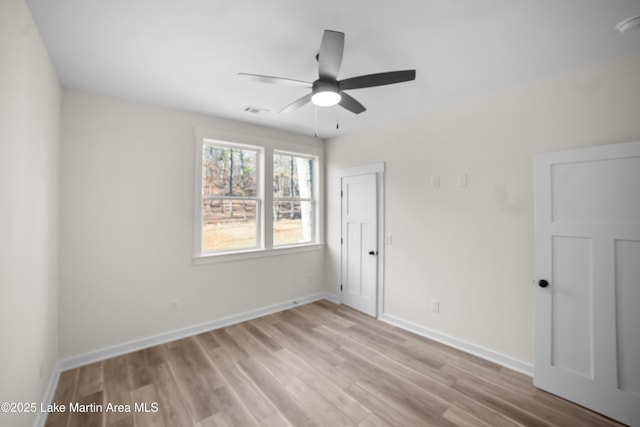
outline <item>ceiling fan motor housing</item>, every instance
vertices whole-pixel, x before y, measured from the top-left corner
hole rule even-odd
[[[339,85],[337,81],[324,81],[319,79],[314,82],[312,88],[312,93],[327,92],[334,92],[339,93]]]

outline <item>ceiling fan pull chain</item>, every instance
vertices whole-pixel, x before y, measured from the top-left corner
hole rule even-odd
[[[314,106],[315,116],[315,131],[314,135],[317,139],[318,135],[318,110],[317,106]]]
[[[336,108],[336,128],[338,131],[339,127],[339,109]]]

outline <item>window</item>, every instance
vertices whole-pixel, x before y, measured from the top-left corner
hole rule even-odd
[[[221,144],[217,142],[204,142],[202,148],[202,253],[207,253],[245,249],[254,249],[260,247],[260,238],[259,231],[261,204],[258,188],[259,184],[258,179],[259,151],[255,149]]]
[[[280,153],[276,152],[273,156],[273,246],[296,244],[313,242],[314,236],[314,211],[313,186],[313,158],[291,154]]]
[[[257,144],[244,143],[248,138],[241,139],[242,143],[221,140],[212,131],[196,128],[196,155],[194,245],[194,262],[211,262],[285,253],[290,251],[311,250],[321,242],[321,212],[318,196],[321,192],[320,167],[322,147],[311,142],[298,144],[262,139]]]

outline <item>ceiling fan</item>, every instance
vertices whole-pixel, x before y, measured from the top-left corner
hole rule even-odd
[[[319,72],[319,78],[313,82],[309,82],[285,78],[243,73],[239,73],[239,77],[258,82],[311,88],[311,92],[283,108],[279,113],[287,113],[297,109],[310,102],[318,106],[332,106],[337,104],[357,115],[367,110],[363,105],[344,91],[347,90],[386,85],[415,80],[416,70],[406,70],[378,73],[337,80],[338,73],[342,62],[345,35],[341,32],[325,30],[321,42],[319,52],[316,56]]]

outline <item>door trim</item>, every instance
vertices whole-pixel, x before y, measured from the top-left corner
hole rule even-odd
[[[376,296],[377,318],[384,312],[384,273],[385,241],[384,226],[385,222],[384,217],[384,184],[385,162],[378,162],[376,163],[361,165],[339,169],[336,174],[337,182],[337,188],[342,189],[342,178],[368,174],[376,174],[377,200],[377,213],[378,217],[377,234],[378,259],[377,268],[377,289]],[[342,245],[340,245],[340,264],[339,277],[342,277]],[[340,204],[340,236],[343,237],[342,222],[342,209]],[[342,303],[342,292],[338,289],[341,305]]]

